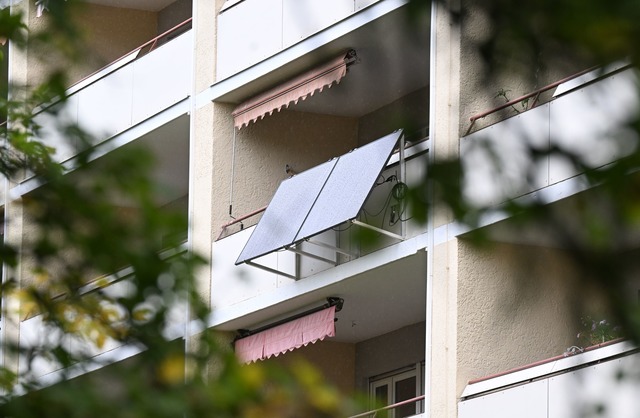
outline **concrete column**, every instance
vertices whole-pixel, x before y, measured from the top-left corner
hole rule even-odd
[[[448,417],[457,416],[458,385],[457,378],[457,325],[458,243],[456,237],[436,246],[432,237],[428,250],[430,263],[427,289],[431,304],[430,318],[430,327],[431,335],[426,337],[431,346],[427,348],[426,360],[430,365],[427,369],[427,417]],[[431,162],[436,163],[457,158],[459,154],[459,127],[460,79],[460,30],[450,14],[450,8],[458,7],[453,0],[443,3],[437,3],[432,10],[434,14],[431,45],[431,77],[430,144]],[[453,220],[451,213],[445,208],[439,207],[437,201],[432,215],[429,231],[433,236],[433,229],[446,225]]]
[[[434,250],[433,293],[433,310],[431,374],[431,387],[426,391],[427,397],[431,397],[431,406],[430,413],[432,417],[452,417],[457,415],[457,402],[460,389],[457,380],[457,289],[458,273],[457,269],[458,247],[458,241],[454,239],[436,246]]]
[[[211,248],[215,233],[212,221],[213,196],[214,184],[213,164],[215,139],[214,134],[214,105],[210,103],[200,108],[192,107],[191,121],[190,150],[190,205],[189,209],[190,227],[190,239],[192,250],[206,259],[211,260]],[[215,58],[217,13],[224,2],[220,0],[193,0],[194,60],[193,100],[201,92],[213,84],[215,80]],[[205,301],[210,301],[210,286],[211,268],[207,267],[200,270],[196,276],[198,292]]]
[[[2,306],[3,310],[1,329],[2,337],[2,348],[1,365],[14,373],[18,373],[18,358],[7,353],[7,343],[19,343],[19,325],[21,319],[19,313],[19,301],[10,299],[7,294],[3,294]],[[16,185],[15,179],[5,178],[3,182],[4,206],[4,238],[5,244],[11,246],[21,252],[23,236],[23,211],[21,199],[15,200],[10,198],[9,190]],[[9,43],[9,64],[8,68],[9,94],[9,100],[19,100],[23,98],[24,91],[16,87],[27,85],[29,72],[27,49],[18,49],[14,44]],[[3,266],[3,281],[11,279],[20,284],[22,261],[19,256],[17,265],[12,268],[6,265]],[[22,11],[26,25],[29,23],[30,1],[23,1],[11,6],[11,13],[18,13]],[[9,127],[12,121],[8,121]]]

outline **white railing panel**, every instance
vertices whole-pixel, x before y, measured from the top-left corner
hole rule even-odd
[[[36,355],[30,360],[25,353],[32,349],[47,350],[52,350],[56,347],[68,343],[68,338],[60,330],[45,324],[42,319],[43,315],[37,315],[20,323],[20,349],[24,350],[19,356],[19,361],[18,368],[20,375],[29,372],[29,376],[33,378],[37,378],[62,368],[61,364],[56,362],[44,355]]]
[[[633,152],[637,144],[637,134],[626,125],[636,119],[640,106],[638,95],[637,77],[634,69],[629,69],[558,98],[550,103],[550,131],[552,144],[575,155],[589,168],[595,168],[614,161]],[[578,170],[565,158],[556,157],[550,160],[550,182],[554,183],[579,174]]]
[[[331,25],[348,16],[354,12],[354,0],[324,0],[320,2],[316,0],[283,0],[282,11],[283,20],[282,24],[283,40],[283,47],[286,48],[311,35]]]
[[[605,362],[572,372],[563,374],[549,379],[549,413],[548,418],[568,418],[590,416],[625,418],[637,417],[640,406],[640,399],[638,395],[640,388],[640,384],[637,373],[640,362],[637,354]],[[603,408],[603,414],[593,414],[598,408]]]
[[[250,67],[354,14],[355,12],[373,4],[380,0],[245,0],[222,11],[218,16],[217,69],[216,79],[220,81]]]
[[[217,67],[217,80],[221,80],[270,56],[283,49],[282,34],[282,0],[246,0],[219,14],[218,19]]]
[[[132,126],[132,102],[133,70],[132,66],[125,66],[81,90],[73,96],[78,98],[78,123],[87,132],[91,134],[98,143]]]
[[[368,6],[380,0],[356,0],[355,3],[355,7],[356,11]]]
[[[634,69],[628,69],[561,96],[548,103],[475,132],[460,139],[460,153],[465,174],[464,189],[465,194],[473,204],[491,206],[562,181],[582,173],[567,156],[572,155],[589,169],[603,166],[631,154],[638,146],[638,134],[628,126],[636,117],[640,110],[640,99],[638,95],[638,78]],[[531,148],[544,153],[532,160]],[[561,152],[545,154],[557,147]]]
[[[462,396],[473,396],[461,401],[458,406],[459,418],[488,417],[572,418],[591,416],[625,418],[635,417],[640,409],[640,383],[637,372],[640,365],[640,353],[632,351],[633,347],[620,343],[560,359],[468,385]]]
[[[211,304],[213,308],[232,305],[255,297],[273,290],[280,286],[292,283],[292,279],[283,277],[255,267],[244,264],[236,266],[235,262],[255,227],[251,227],[213,243],[212,254],[212,271]],[[291,273],[295,272],[295,254],[285,251],[272,253],[255,261],[270,268]]]
[[[547,416],[547,401],[548,381],[544,380],[500,391],[484,396],[461,402],[458,408],[458,414],[459,418],[475,418],[480,417],[503,418],[542,418]]]
[[[63,161],[75,156],[79,144],[68,140],[64,132],[64,127],[71,124],[77,124],[93,137],[94,144],[98,144],[109,138],[126,130],[189,96],[191,87],[192,59],[192,32],[188,31],[137,60],[121,65],[126,61],[121,60],[113,64],[118,69],[112,72],[108,67],[99,73],[107,75],[88,84],[84,83],[82,88],[72,87],[66,103],[54,105],[50,110],[36,115],[35,120],[42,128],[38,139],[57,150],[53,157],[58,161]]]
[[[334,247],[338,246],[337,237],[337,232],[330,230],[312,237],[311,242],[304,242],[300,244],[300,249],[336,263],[337,261],[337,256],[334,250],[314,244],[316,242],[328,245]],[[300,273],[301,277],[306,277],[328,269],[335,267],[335,264],[321,260],[318,260],[310,257],[302,256],[300,259]]]
[[[75,140],[71,141],[64,133],[64,127],[77,124],[78,120],[78,96],[70,96],[66,103],[54,105],[50,110],[35,115],[34,122],[41,126],[40,133],[37,139],[41,141],[46,145],[55,149],[53,157],[56,161],[63,161],[72,157],[76,153],[78,145]]]
[[[480,130],[461,139],[460,148],[461,159],[465,175],[463,189],[466,197],[473,203],[480,206],[496,205],[508,199],[548,186],[549,159],[545,157],[532,162],[530,149],[535,148],[541,151],[549,151],[549,104],[541,106]]]
[[[134,125],[142,121],[177,102],[189,96],[191,85],[192,51],[192,30],[172,40],[139,59],[133,62],[133,97],[132,124]]]

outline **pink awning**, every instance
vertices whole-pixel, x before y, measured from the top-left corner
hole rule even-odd
[[[347,55],[342,54],[329,62],[302,74],[286,82],[247,100],[234,109],[232,113],[235,127],[239,129],[248,124],[289,106],[291,102],[296,104],[299,100],[303,100],[317,92],[321,91],[326,87],[331,87],[334,83],[338,84],[347,72],[347,62],[352,54],[351,50]]]
[[[240,362],[249,363],[285,353],[325,338],[335,336],[335,327],[334,322],[336,307],[332,306],[328,308],[244,338],[235,341],[235,352]]]

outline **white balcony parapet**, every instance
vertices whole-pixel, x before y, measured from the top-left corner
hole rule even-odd
[[[470,383],[463,392],[458,410],[460,418],[487,416],[499,418],[506,417],[551,418],[581,417],[600,410],[605,417],[628,417],[635,416],[640,407],[640,400],[637,396],[640,384],[636,376],[640,355],[635,347],[624,341],[566,357],[562,356],[508,373]]]
[[[20,353],[18,357],[18,369],[20,376],[32,379],[44,387],[59,382],[65,377],[75,377],[125,359],[146,350],[140,343],[128,344],[105,335],[105,339],[100,345],[80,333],[65,333],[58,327],[46,322],[42,313],[21,321],[19,325],[20,335]],[[79,294],[86,295],[99,289],[112,300],[131,297],[135,291],[134,271],[131,267],[127,267],[111,275],[101,277],[88,283],[79,289]],[[168,341],[184,337],[186,328],[186,300],[176,300],[170,307],[166,315],[167,322],[162,331],[163,337]],[[63,366],[46,353],[61,345],[71,353],[84,360],[63,371]],[[167,249],[161,253],[162,258],[169,258],[187,251],[186,243],[180,247]],[[109,308],[124,315],[124,308],[116,302],[111,302]],[[22,393],[24,388],[16,387],[16,393]],[[31,350],[39,354],[30,357]],[[104,300],[100,303],[106,305],[108,301]]]
[[[326,0],[322,2],[311,0],[246,0],[241,2],[228,2],[218,17],[219,32],[217,53],[218,71],[217,80],[222,80],[263,60],[317,33],[379,0]]]
[[[464,187],[465,194],[469,201],[479,206],[495,206],[506,201],[544,188],[576,176],[588,169],[595,169],[611,163],[632,153],[638,145],[637,135],[627,127],[637,116],[640,105],[637,87],[637,75],[634,69],[626,67],[589,84],[563,94],[544,104],[492,125],[461,138],[460,147],[461,160],[466,173]],[[472,121],[489,114],[486,113],[472,117]],[[576,166],[571,158],[580,162],[582,166]]]
[[[34,119],[41,127],[39,138],[42,142],[56,149],[54,158],[61,162],[72,158],[79,150],[81,144],[69,141],[65,134],[65,128],[76,124],[92,137],[91,145],[95,145],[138,124],[189,96],[191,91],[192,59],[191,49],[193,33],[189,28],[190,19],[150,41],[106,67],[91,75],[70,88],[67,92],[67,102],[54,104],[45,111],[37,114]],[[163,40],[167,42],[157,47]]]

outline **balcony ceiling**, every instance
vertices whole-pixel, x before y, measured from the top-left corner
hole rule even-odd
[[[157,11],[161,10],[166,7],[172,3],[177,0],[86,0],[86,2],[100,5],[113,7],[134,9],[141,10],[153,11]]]
[[[359,63],[350,67],[349,72],[339,85],[314,96],[294,106],[291,110],[328,114],[351,117],[359,117],[382,107],[412,92],[428,86],[429,78],[429,50],[428,46],[429,32],[428,24],[414,22],[416,26],[406,20],[404,9],[400,9],[350,34],[343,40],[345,47],[348,45],[357,51]]]
[[[340,342],[357,343],[390,332],[409,325],[424,321],[426,309],[426,275],[427,259],[425,250],[416,254],[344,279],[322,289],[297,296],[283,303],[273,305],[265,309],[254,312],[216,327],[217,330],[233,331],[240,329],[254,329],[261,326],[320,305],[330,296],[344,298],[344,307],[337,315],[336,336],[331,340]],[[376,258],[376,252],[364,257]],[[311,280],[311,277],[300,280]]]
[[[154,163],[150,175],[157,188],[156,202],[160,207],[188,195],[189,159],[189,118],[185,115],[178,118],[103,156],[94,161],[96,171],[100,172],[100,165],[112,158],[117,158],[121,153],[125,153],[134,148],[142,147],[151,154]],[[114,194],[111,198],[111,202],[116,205],[126,207],[134,206],[132,202],[121,196]],[[77,175],[73,171],[70,175]],[[78,181],[82,181],[79,177]]]
[[[429,37],[430,31],[428,19],[411,21],[407,19],[406,8],[400,8],[329,43],[271,73],[247,83],[237,89],[222,96],[219,101],[237,104],[308,69],[321,64],[347,50],[353,48],[357,52],[359,63],[350,67],[349,73],[340,83],[290,107],[291,110],[351,117],[360,117],[415,91],[427,86],[429,81]],[[321,32],[314,36],[323,36]]]
[[[335,341],[354,343],[375,337],[418,322],[424,321],[426,309],[426,252],[422,251],[415,255],[403,259],[336,284],[335,289],[326,289],[325,293],[332,293],[345,299],[345,304],[341,312],[337,313],[336,332]]]

